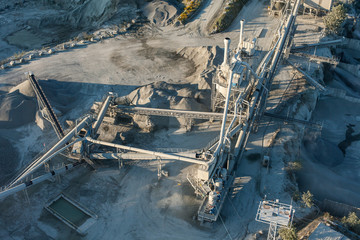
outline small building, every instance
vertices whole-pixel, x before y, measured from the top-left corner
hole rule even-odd
[[[310,14],[315,13],[313,14],[317,15],[321,12],[329,12],[331,9],[333,2],[333,0],[304,0],[303,7],[303,14],[309,13]]]

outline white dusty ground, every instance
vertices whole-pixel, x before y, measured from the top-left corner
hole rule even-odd
[[[263,119],[260,123],[258,132],[251,135],[246,151],[236,170],[236,180],[221,214],[222,219],[210,226],[200,226],[193,218],[200,203],[186,179],[187,173],[193,171],[193,166],[179,162],[163,162],[163,168],[169,172],[169,177],[157,181],[157,162],[128,165],[118,171],[117,163],[105,162],[99,170],[94,173],[87,168],[81,167],[62,177],[60,182],[42,184],[29,189],[29,202],[25,201],[24,193],[19,193],[1,202],[0,239],[186,239],[253,239],[259,230],[265,230],[268,226],[254,221],[259,201],[265,195],[272,199],[278,198],[285,203],[291,203],[291,194],[296,188],[296,183],[292,182],[284,169],[289,161],[296,160],[304,129],[302,125],[280,123]],[[35,74],[57,113],[62,124],[67,120],[74,120],[88,113],[93,101],[100,101],[107,92],[112,91],[121,96],[126,95],[139,86],[159,81],[175,84],[190,84],[198,81],[201,73],[213,64],[219,64],[219,60],[213,57],[223,53],[214,46],[222,47],[224,36],[231,37],[233,46],[238,44],[240,19],[245,19],[245,38],[258,37],[259,48],[254,61],[258,62],[271,45],[279,20],[268,15],[266,2],[254,0],[247,4],[227,32],[208,36],[206,30],[208,24],[221,6],[221,1],[206,1],[202,10],[185,26],[175,27],[166,25],[175,13],[174,7],[161,1],[153,1],[142,8],[150,19],[150,24],[143,26],[136,34],[126,34],[37,59],[28,63],[0,71],[0,97],[8,97],[8,91],[25,80],[25,72],[31,71]],[[0,128],[1,153],[10,153],[0,160],[1,167],[6,165],[6,170],[1,169],[0,174],[10,174],[30,160],[40,151],[57,138],[48,123],[43,130],[33,120],[40,120],[35,110],[31,110],[31,117],[21,111],[13,113],[27,123]],[[290,67],[281,65],[268,101],[268,110],[308,120],[315,105],[317,94],[300,76],[294,76]],[[205,147],[209,141],[218,135],[219,123],[211,124],[205,122],[194,127],[193,131],[184,133],[184,129],[163,129],[150,134],[141,132],[136,134],[134,144],[149,149],[164,148],[199,149]],[[44,204],[62,192],[64,192],[87,207],[98,215],[98,220],[85,237],[80,236],[52,216],[43,208]],[[278,127],[282,126],[271,151],[272,167],[268,172],[258,161],[251,161],[246,158],[251,153],[264,153],[262,146],[267,146]],[[312,41],[318,41],[319,33],[316,29],[309,35],[306,31],[314,22],[304,19],[295,39],[296,44]],[[342,162],[336,174],[342,176],[346,185],[349,181],[343,177],[353,170],[346,163],[356,160],[356,141],[347,150],[346,161]],[[325,125],[331,129],[340,124],[336,118],[315,109],[314,120],[331,119]],[[21,97],[37,103],[23,85],[20,89]],[[349,117],[344,113],[350,124],[359,114],[354,110]],[[329,178],[328,170],[322,164],[318,169]],[[345,123],[342,132],[336,132],[336,144],[346,129]],[[4,56],[17,51],[17,48],[8,47]],[[9,114],[5,110],[1,114],[0,125]],[[307,213],[303,208],[297,208],[297,217]],[[16,157],[20,163],[8,163]],[[304,169],[313,162],[304,161]],[[327,103],[325,98],[317,108]],[[312,64],[312,73],[318,65]],[[20,151],[10,150],[12,146]],[[354,127],[356,135],[358,129]]]

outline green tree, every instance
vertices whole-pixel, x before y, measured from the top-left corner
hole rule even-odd
[[[303,203],[306,207],[310,208],[314,205],[313,200],[313,194],[308,190],[307,192],[303,192],[302,196],[301,197]]]
[[[296,231],[294,227],[290,227],[292,228],[282,228],[279,230],[279,234],[282,240],[296,240],[298,239],[296,233]]]
[[[346,12],[345,7],[341,4],[337,6],[332,8],[331,12],[327,14],[324,18],[324,23],[326,28],[326,32],[329,33],[339,34],[341,27],[342,24],[346,18]]]
[[[353,231],[358,234],[360,234],[360,220],[355,213],[356,212],[353,212],[349,213],[348,217],[343,217],[342,220],[341,220],[344,225],[352,231]]]

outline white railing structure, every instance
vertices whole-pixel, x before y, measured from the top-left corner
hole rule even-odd
[[[279,227],[287,227],[285,228],[291,227],[295,212],[295,209],[293,209],[292,205],[282,203],[281,204],[277,198],[275,201],[269,200],[260,201],[259,205],[255,219],[256,221],[264,223],[269,224],[269,228],[267,240],[277,240],[277,232]]]

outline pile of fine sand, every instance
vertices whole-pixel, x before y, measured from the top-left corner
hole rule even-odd
[[[127,102],[131,105],[142,106],[152,108],[156,108],[199,111],[210,111],[211,100],[211,91],[212,79],[218,65],[222,63],[223,50],[218,47],[187,47],[176,51],[178,55],[190,60],[194,63],[195,71],[188,77],[188,81],[192,84],[170,84],[160,81],[137,88],[127,96]],[[134,123],[140,128],[146,131],[151,131],[156,127],[181,127],[185,126],[188,127],[192,124],[189,119],[181,118],[168,118],[153,116],[135,115],[133,118]],[[153,4],[159,4],[158,0]]]
[[[138,88],[133,91],[127,96],[131,105],[143,106],[147,107],[156,108],[187,110],[204,111],[208,111],[208,109],[204,104],[200,102],[199,98],[201,98],[201,92],[199,92],[193,87],[189,84],[183,85],[174,85],[161,81],[146,85]]]
[[[28,97],[20,92],[20,90],[16,90],[14,91],[0,96],[0,129],[16,128],[34,121],[37,108],[36,100],[32,97]]]
[[[176,52],[181,56],[194,62],[194,66],[196,70],[194,74],[193,73],[194,78],[191,82],[197,83],[199,90],[210,90],[211,88],[212,79],[217,67],[222,63],[224,53],[223,49],[218,47],[219,46],[213,47],[210,46],[206,47],[186,47]]]
[[[30,97],[34,97],[36,96],[34,91],[33,90],[29,81],[30,80],[27,80],[14,87],[9,91],[10,93],[13,92],[18,91],[25,96]]]
[[[127,97],[130,105],[142,106],[152,108],[173,109],[182,110],[209,111],[209,105],[205,102],[210,100],[203,91],[198,91],[195,85],[186,84],[182,85],[169,84],[161,81],[140,87],[131,92]],[[156,127],[173,127],[186,126],[188,123],[188,119],[180,118],[168,118],[152,116],[141,116],[135,115],[133,119],[135,123],[140,128],[147,131],[152,131],[156,125]]]
[[[159,26],[165,26],[173,22],[173,20],[177,17],[178,13],[178,11],[176,7],[172,5],[165,1],[153,1],[143,7],[143,12],[145,16],[149,19],[150,22]]]

